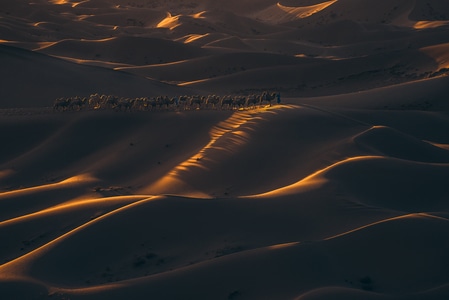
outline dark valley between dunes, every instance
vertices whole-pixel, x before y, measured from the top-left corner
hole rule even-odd
[[[0,245],[0,294],[2,299],[195,299],[388,300],[449,299],[449,1],[436,0],[309,0],[261,1],[175,0],[4,0],[0,6]]]

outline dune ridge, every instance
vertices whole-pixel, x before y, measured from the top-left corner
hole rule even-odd
[[[335,3],[338,0],[333,0],[309,6],[299,7],[291,7],[283,5],[279,2],[274,5],[254,14],[252,17],[265,22],[278,23],[278,24],[293,21],[297,19],[306,18],[325,9]]]
[[[440,300],[449,298],[449,186],[449,77],[448,36],[449,8],[445,1],[297,0],[171,0],[5,0],[0,7],[0,209],[0,287],[1,299],[111,299],[225,299],[232,300],[275,299]],[[276,96],[250,105],[177,105],[176,97],[245,97],[268,94]],[[70,99],[70,104],[54,105],[57,98]],[[173,98],[166,104],[149,100]],[[77,96],[86,101],[77,105]]]

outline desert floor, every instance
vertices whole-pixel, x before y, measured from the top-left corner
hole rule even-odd
[[[154,1],[150,0],[4,0],[0,7],[0,289],[1,299],[288,299],[303,300],[348,299],[388,300],[449,299],[449,3],[439,0],[392,1],[356,0],[215,1],[197,0]],[[137,99],[189,95],[246,96],[280,92],[281,98],[250,105],[195,105],[137,106]],[[88,103],[90,99],[104,99],[115,95],[116,102]],[[53,107],[61,97],[71,103]],[[84,99],[83,105],[74,105],[74,99]]]

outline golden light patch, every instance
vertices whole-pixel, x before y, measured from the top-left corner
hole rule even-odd
[[[202,19],[206,18],[202,15],[207,12],[205,11],[200,12],[195,14],[189,15],[192,17],[196,19]]]
[[[49,0],[51,4],[62,5],[68,4],[74,7],[78,6],[80,4],[87,2],[91,1],[90,0],[86,0],[78,2],[74,2],[67,0]]]
[[[179,22],[179,18],[181,15],[172,16],[171,13],[168,12],[166,18],[159,22],[156,27],[159,28],[168,28],[171,30],[172,30],[182,24]]]
[[[310,16],[323,10],[338,1],[339,0],[333,0],[325,2],[314,5],[301,7],[291,7],[285,6],[281,4],[278,1],[277,5],[280,9],[287,13],[295,15],[299,18],[305,18]]]
[[[287,243],[273,245],[268,247],[268,249],[273,250],[285,248],[297,245],[300,243],[298,242],[291,242]]]
[[[413,26],[413,28],[418,29],[424,29],[435,28],[447,25],[449,24],[449,21],[417,21]]]
[[[184,41],[185,44],[190,43],[205,37],[209,35],[209,33],[205,33],[207,34],[192,34],[188,35]]]

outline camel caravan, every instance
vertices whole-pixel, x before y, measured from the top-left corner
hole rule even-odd
[[[88,97],[63,97],[55,100],[53,107],[54,111],[70,111],[91,110],[110,109],[118,111],[165,111],[170,110],[174,111],[207,109],[216,110],[230,110],[253,109],[262,106],[267,105],[271,106],[273,101],[280,103],[280,94],[273,92],[264,92],[261,94],[254,94],[246,96],[239,95],[235,96],[227,95],[222,97],[215,95],[202,96],[198,95],[173,97],[164,96],[152,97],[129,98],[119,97],[112,95],[105,95],[93,94]]]

